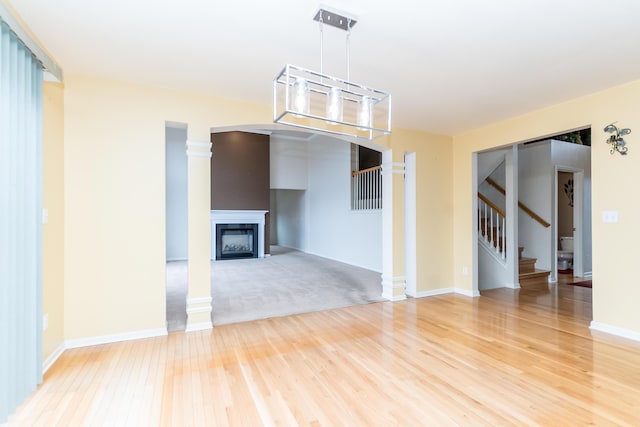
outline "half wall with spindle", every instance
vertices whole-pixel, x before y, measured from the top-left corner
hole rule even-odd
[[[359,171],[352,171],[352,187],[351,210],[370,210],[382,208],[382,185],[381,166],[376,166]]]

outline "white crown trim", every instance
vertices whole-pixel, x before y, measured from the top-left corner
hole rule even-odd
[[[202,297],[188,298],[187,301],[187,305],[204,304],[209,304],[213,301],[211,296],[207,297]]]
[[[189,314],[206,313],[211,313],[212,309],[211,305],[207,307],[188,307],[186,311],[189,316]]]
[[[211,152],[201,151],[190,150],[186,150],[186,153],[188,157],[203,157],[210,158],[212,157],[212,153]]]
[[[202,148],[210,150],[212,147],[212,143],[210,142],[195,141],[191,140],[187,140],[185,144],[187,148]]]

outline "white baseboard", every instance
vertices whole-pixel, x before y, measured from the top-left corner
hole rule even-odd
[[[521,287],[519,283],[517,282],[515,283],[506,283],[504,287],[506,288],[513,289],[520,289]]]
[[[166,336],[168,333],[166,328],[159,328],[157,329],[153,329],[137,331],[93,337],[74,339],[65,341],[65,349],[77,348],[124,341],[141,339],[162,336]]]
[[[63,353],[65,349],[65,343],[63,342],[51,353],[43,363],[43,374],[45,374],[58,359]]]
[[[108,335],[93,337],[68,340],[59,345],[47,358],[43,363],[43,374],[47,372],[60,357],[66,349],[70,349],[104,344],[124,341],[141,339],[167,335],[168,333],[166,328],[157,328],[159,329],[154,329],[130,332],[126,333]]]
[[[435,296],[445,294],[452,293],[454,292],[454,288],[442,288],[433,290],[417,292],[416,291],[415,295],[409,295],[415,298],[419,298]]]
[[[454,293],[470,297],[477,297],[481,294],[477,291],[472,291],[458,288],[454,288],[442,288],[428,291],[424,291],[418,292],[414,295],[409,295],[416,298],[428,297],[446,294]]]
[[[306,251],[298,249],[300,251],[307,254],[316,256],[330,260],[338,262],[352,266],[361,268],[379,273],[382,273],[382,271],[378,269],[368,266],[362,265],[348,261],[346,261],[343,259],[334,258],[323,254],[319,254],[311,251]]]
[[[590,324],[590,329],[629,339],[636,341],[640,341],[640,332],[605,324],[600,322],[592,321]]]
[[[584,272],[583,274],[583,278],[590,279],[592,278],[592,272],[590,271],[588,272]]]
[[[479,297],[480,295],[479,291],[475,290],[469,290],[458,288],[454,288],[454,292],[465,296],[473,298],[475,297]]]
[[[382,292],[381,297],[389,301],[395,302],[405,300],[406,298],[406,278],[402,276],[391,277],[381,276],[382,282],[381,280]]]
[[[203,330],[212,329],[213,325],[211,321],[207,321],[209,322],[204,322],[192,324],[187,324],[185,331],[186,332],[202,331]]]
[[[382,295],[380,296],[388,301],[395,302],[402,301],[407,299],[407,295],[389,296]]]
[[[187,258],[168,258],[167,257],[166,262],[186,261],[188,261]]]

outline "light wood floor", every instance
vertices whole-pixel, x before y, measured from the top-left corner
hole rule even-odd
[[[217,327],[211,331],[171,334],[167,337],[126,342],[66,351],[48,373],[41,388],[10,418],[9,425],[217,426],[302,425],[370,426],[515,425],[575,426],[580,425],[640,425],[640,344],[588,330],[591,313],[591,289],[565,285],[543,285],[530,289],[489,291],[474,299],[452,294],[393,303],[387,302]]]

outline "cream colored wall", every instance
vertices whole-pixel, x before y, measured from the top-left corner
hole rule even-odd
[[[164,146],[165,120],[189,124],[189,140],[209,142],[209,127],[246,123],[268,122],[271,118],[268,107],[188,93],[124,83],[102,78],[66,73],[65,78],[65,287],[65,340],[165,328],[165,241]]]
[[[271,111],[268,105],[258,105],[132,84],[66,72],[65,86],[65,340],[162,328],[165,320],[164,214],[164,120],[189,123],[189,140],[208,141],[208,128],[271,122]],[[396,129],[385,143],[394,147],[394,161],[402,161],[405,150],[417,152],[418,184],[418,291],[449,287],[452,281],[451,272],[451,167],[452,155],[450,138]],[[394,198],[394,211],[400,218],[403,214],[403,200]],[[403,246],[396,249],[396,262],[403,263]],[[398,221],[393,231],[402,237],[402,221]],[[402,238],[393,241],[403,243]]]
[[[416,235],[416,260],[417,268],[416,289],[417,293],[438,289],[452,287],[452,246],[453,224],[451,214],[453,197],[452,168],[452,141],[451,137],[395,128],[387,143],[394,149],[394,161],[400,162],[404,161],[404,153],[416,152]],[[404,215],[404,200],[394,198],[395,206],[394,215]],[[395,221],[393,230],[396,235],[404,233],[401,221]],[[404,247],[396,257],[393,262],[403,262]]]
[[[47,359],[64,342],[64,159],[64,89],[61,84],[45,82],[43,88],[43,208],[48,209],[48,223],[43,226],[43,314],[48,316],[48,328],[43,333],[43,360]]]
[[[462,275],[463,267],[472,268],[472,248],[475,243],[472,238],[472,153],[477,151],[555,134],[585,126],[592,125],[592,150],[593,274],[593,317],[596,322],[633,331],[640,332],[640,315],[636,309],[637,303],[640,299],[640,287],[636,286],[637,273],[634,268],[636,253],[635,247],[640,238],[640,201],[628,194],[634,187],[625,184],[640,181],[640,129],[640,80],[594,94],[455,136],[453,140],[453,196],[454,260],[453,271],[456,287],[472,290],[472,275]],[[608,135],[602,131],[607,124],[617,121],[619,126],[631,128],[637,132],[628,135],[629,154],[625,157],[609,154],[609,146],[604,142]],[[603,210],[619,210],[620,221],[615,224],[604,224],[600,219]]]

